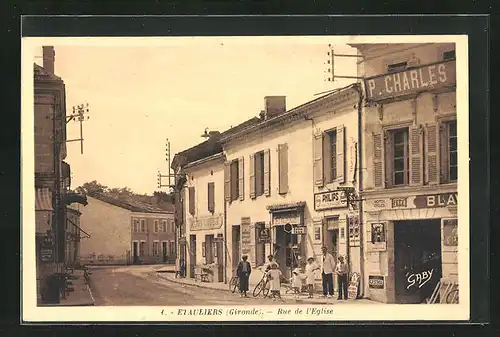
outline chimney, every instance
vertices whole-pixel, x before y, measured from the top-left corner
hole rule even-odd
[[[267,119],[277,116],[285,112],[286,112],[286,96],[265,96],[264,99],[265,110],[264,110],[266,118]]]
[[[54,74],[54,66],[55,54],[54,47],[52,46],[44,46],[42,47],[43,51],[43,67],[46,73],[49,74]]]

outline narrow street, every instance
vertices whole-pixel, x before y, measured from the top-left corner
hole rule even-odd
[[[111,266],[107,267],[92,268],[91,289],[97,306],[142,306],[169,305],[174,306],[197,305],[243,305],[248,304],[252,305],[265,304],[277,304],[269,299],[253,298],[249,292],[249,298],[240,298],[238,294],[234,294],[227,291],[215,290],[186,285],[182,285],[170,282],[159,277],[151,266]]]

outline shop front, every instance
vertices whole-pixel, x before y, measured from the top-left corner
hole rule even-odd
[[[213,215],[195,217],[189,220],[189,254],[187,264],[189,265],[190,277],[196,277],[199,275],[204,280],[211,282],[224,282],[224,253],[223,214],[215,214]]]
[[[449,285],[458,286],[458,270],[457,253],[458,249],[457,228],[457,216],[458,194],[451,190],[447,192],[413,193],[400,193],[389,197],[367,195],[365,204],[367,229],[366,234],[367,259],[365,267],[367,273],[368,295],[371,299],[388,303],[426,303],[430,301],[441,302],[446,301],[441,291]]]
[[[281,270],[285,276],[291,275],[293,269],[299,267],[303,267],[307,258],[307,228],[305,222],[304,210],[307,203],[303,202],[281,205],[272,205],[267,207],[271,216],[271,225],[270,229],[271,235],[271,246],[275,260],[279,263]]]

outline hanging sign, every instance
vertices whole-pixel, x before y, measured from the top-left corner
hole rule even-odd
[[[331,191],[319,193],[315,194],[314,202],[314,206],[316,211],[335,208],[343,208],[347,207],[347,199],[345,191],[339,190]]]
[[[430,64],[403,71],[390,73],[364,79],[365,84],[367,100],[376,101],[393,97],[419,93],[419,92],[456,85],[456,62],[453,60],[438,63]]]
[[[271,242],[271,238],[270,229],[268,228],[261,228],[259,231],[258,235],[259,239],[259,243],[269,243]]]

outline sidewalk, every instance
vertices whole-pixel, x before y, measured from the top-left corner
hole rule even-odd
[[[315,294],[315,298],[307,298],[307,294],[300,294],[298,297],[291,293],[286,294],[282,293],[281,296],[285,302],[292,302],[304,304],[374,304],[378,303],[368,299],[346,300],[339,301],[335,299],[322,298],[319,294]],[[156,273],[159,277],[168,281],[174,283],[202,288],[229,292],[229,285],[222,282],[202,282],[189,278],[175,278],[175,273],[165,271]],[[249,284],[249,296],[252,296],[252,292],[256,284]]]
[[[74,288],[74,291],[69,293],[66,299],[60,299],[60,303],[53,306],[91,306],[95,305],[94,299],[90,289],[85,283],[83,274],[84,274],[83,270],[75,270],[71,276],[75,279],[69,280],[74,284],[70,287]]]

